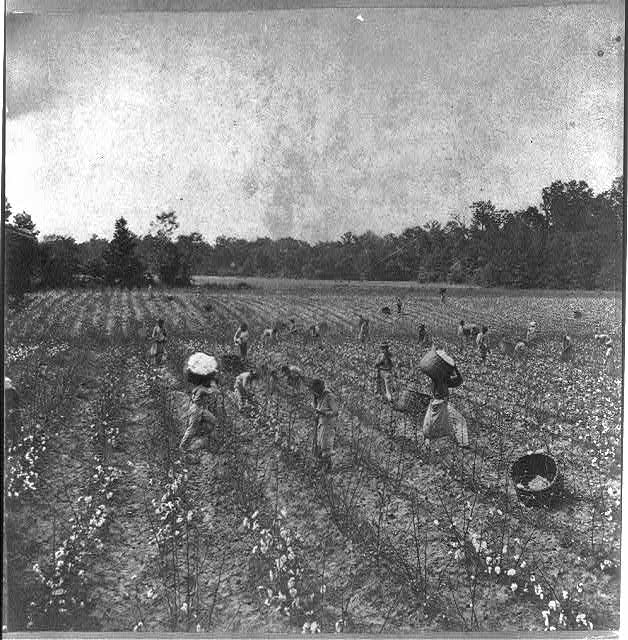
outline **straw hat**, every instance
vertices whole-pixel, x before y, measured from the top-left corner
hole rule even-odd
[[[189,357],[185,368],[190,372],[196,375],[205,376],[217,372],[218,368],[218,361],[213,357],[201,352],[197,352]]]

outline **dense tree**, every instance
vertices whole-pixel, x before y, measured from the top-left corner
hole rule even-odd
[[[41,282],[44,287],[66,287],[73,285],[73,278],[77,274],[79,265],[78,248],[74,239],[67,236],[49,235],[44,237],[40,247]]]
[[[117,284],[128,287],[137,286],[143,282],[144,268],[137,254],[137,238],[129,229],[126,220],[122,217],[116,220],[113,238],[103,256],[106,280],[111,284]]]

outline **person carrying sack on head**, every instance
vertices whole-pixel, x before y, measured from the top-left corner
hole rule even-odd
[[[393,363],[388,343],[382,343],[380,353],[376,361],[375,366],[377,373],[377,382],[378,392],[381,393],[383,388],[384,394],[388,402],[392,402],[393,392]]]
[[[337,401],[333,393],[326,386],[323,380],[317,378],[312,381],[311,387],[314,395],[313,402],[313,406],[316,416],[316,432],[314,452],[321,465],[326,472],[332,471],[332,458],[336,427],[336,419],[338,415],[338,406]]]
[[[454,407],[449,405],[449,389],[459,387],[463,381],[462,377],[454,361],[445,352],[432,350],[425,355],[419,366],[432,380],[432,397],[423,421],[423,432],[425,445],[429,446],[430,440],[447,436],[454,438],[461,447],[469,447],[468,434],[466,420]]]
[[[245,361],[247,356],[248,346],[249,337],[248,326],[246,322],[242,322],[238,328],[234,337],[234,344],[239,347],[241,361]]]
[[[189,358],[185,368],[187,378],[194,386],[191,392],[187,428],[179,445],[180,450],[186,450],[188,444],[192,439],[202,435],[210,435],[219,422],[217,418],[220,396],[220,391],[218,385],[218,364],[214,357],[201,353],[195,353]]]

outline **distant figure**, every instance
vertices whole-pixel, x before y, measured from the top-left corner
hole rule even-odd
[[[488,328],[485,326],[483,326],[481,332],[477,333],[476,342],[482,362],[485,363],[488,352],[489,352],[488,339],[487,332],[488,334]]]
[[[461,319],[458,326],[457,331],[457,336],[459,344],[460,349],[464,351],[465,341],[465,321]]]
[[[149,283],[148,286],[148,294],[150,299],[154,298],[153,297],[153,292],[152,283]]]
[[[334,395],[321,379],[314,379],[312,383],[312,390],[314,395],[313,402],[313,406],[316,416],[316,427],[314,451],[323,469],[327,472],[332,471],[332,459],[336,427],[335,420],[338,415],[338,406],[337,401]]]
[[[440,299],[441,303],[445,303],[445,300],[446,288],[441,288],[439,292],[440,294]]]
[[[427,333],[426,326],[424,323],[420,323],[422,324],[419,324],[418,336],[418,340],[419,344],[423,345],[426,341],[428,337]]]
[[[393,363],[388,343],[381,343],[381,350],[376,361],[375,366],[377,373],[377,387],[380,394],[383,390],[387,401],[392,402],[393,386]]]
[[[396,301],[397,309],[399,316],[402,312],[402,302],[400,297],[397,297]]]
[[[365,343],[368,338],[369,330],[369,320],[365,318],[361,315],[359,315],[359,320],[358,337],[361,343]]]
[[[562,339],[562,344],[561,361],[571,361],[573,358],[573,347],[571,337],[567,334],[565,334]]]
[[[246,322],[242,322],[236,332],[234,336],[234,344],[239,347],[240,354],[240,358],[245,362],[247,356],[248,348],[249,337],[248,326]]]
[[[21,429],[20,412],[20,402],[18,392],[11,379],[5,376],[4,381],[4,393],[5,431],[7,438],[7,448],[5,454],[7,449],[17,444],[20,434]]]
[[[159,365],[162,363],[165,349],[166,333],[164,325],[164,321],[161,317],[153,329],[151,337],[152,343],[150,351],[150,355],[154,364]]]
[[[239,374],[235,379],[234,390],[239,410],[242,411],[253,398],[253,385],[259,378],[257,371],[246,371]]]
[[[303,379],[303,374],[302,370],[298,367],[294,365],[286,364],[281,367],[281,372],[286,378],[289,385],[297,390],[299,388]]]
[[[526,336],[526,343],[529,343],[528,344],[533,341],[536,336],[536,322],[534,321],[530,321],[527,331]]]
[[[278,336],[278,329],[274,328],[268,328],[264,329],[262,336],[262,341],[263,345],[271,344],[277,342]]]
[[[605,352],[603,364],[605,369],[606,369],[607,373],[612,374],[614,373],[614,349],[613,342],[610,336],[606,336],[606,338],[604,342]]]
[[[527,354],[527,347],[524,341],[519,341],[514,345],[513,353],[515,357],[520,359],[524,358]]]
[[[381,308],[381,313],[384,315],[390,316],[391,315],[391,311],[390,307],[386,306],[385,306]]]

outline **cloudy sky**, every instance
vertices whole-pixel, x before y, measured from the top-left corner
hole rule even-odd
[[[176,209],[183,233],[199,230],[209,241],[220,235],[249,237],[290,235],[308,240],[335,239],[344,231],[398,232],[408,226],[464,214],[475,199],[491,199],[499,207],[516,208],[539,203],[541,189],[557,179],[584,179],[597,191],[605,190],[622,169],[624,9],[622,1],[592,5],[487,9],[363,9],[245,12],[125,12],[8,15],[6,26],[7,67],[6,192],[14,210],[27,210],[43,234],[60,233],[84,240],[95,234],[111,238],[114,220],[122,214],[136,233],[147,233],[150,221],[159,211]]]

